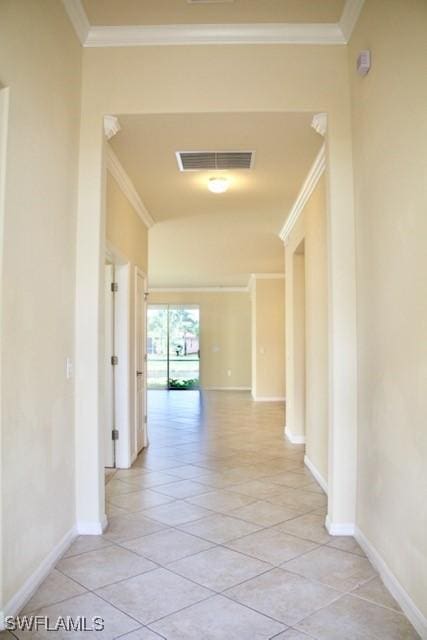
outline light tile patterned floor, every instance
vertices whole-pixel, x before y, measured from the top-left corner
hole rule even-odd
[[[130,470],[121,470],[109,475],[106,490],[109,527],[104,536],[78,538],[24,609],[44,616],[71,615],[103,616],[106,630],[90,634],[92,638],[107,640],[121,636],[127,640],[310,640],[411,640],[418,637],[353,538],[331,538],[323,526],[327,499],[303,463],[303,446],[293,446],[283,439],[284,415],[281,403],[254,403],[247,393],[150,392],[150,445]],[[39,633],[37,637],[86,637],[87,633]]]

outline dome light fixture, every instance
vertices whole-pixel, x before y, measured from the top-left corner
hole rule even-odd
[[[213,193],[222,193],[226,192],[229,186],[229,182],[227,178],[223,177],[213,177],[209,179],[208,185],[208,189]]]

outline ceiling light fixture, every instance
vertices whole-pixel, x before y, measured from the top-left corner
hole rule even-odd
[[[229,182],[227,178],[223,177],[214,177],[209,179],[208,185],[208,189],[213,193],[222,193],[226,192],[229,186]]]

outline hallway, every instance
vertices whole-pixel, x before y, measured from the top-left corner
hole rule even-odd
[[[304,446],[290,445],[283,437],[284,416],[282,403],[254,403],[246,392],[170,392],[154,391],[149,394],[149,448],[139,456],[132,469],[115,471],[106,488],[109,526],[104,536],[83,536],[77,539],[24,610],[46,616],[103,616],[106,629],[93,635],[105,639],[123,636],[138,640],[260,640],[276,638],[283,640],[366,640],[370,639],[407,640],[419,637],[388,593],[354,539],[330,537],[324,527],[326,497],[303,464]],[[39,631],[38,638],[50,635]]]

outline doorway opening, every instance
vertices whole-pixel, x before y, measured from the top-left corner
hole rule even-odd
[[[148,356],[147,369],[147,387],[151,390],[157,389],[164,390],[192,390],[199,389],[200,383],[200,310],[198,305],[149,305],[147,319],[147,352]]]

